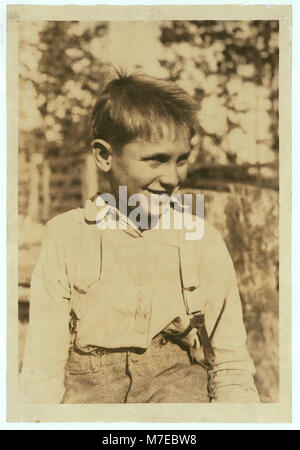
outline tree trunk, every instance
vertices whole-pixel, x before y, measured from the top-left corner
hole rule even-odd
[[[42,217],[44,222],[48,221],[50,217],[50,180],[51,172],[48,161],[44,161],[43,166],[43,177],[42,181],[43,201],[43,208]]]
[[[39,212],[39,175],[38,166],[42,161],[42,155],[36,153],[31,155],[30,164],[30,190],[28,207],[28,211],[27,213],[30,218],[34,220],[38,220]]]

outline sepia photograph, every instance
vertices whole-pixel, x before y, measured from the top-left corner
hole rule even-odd
[[[142,408],[151,403],[156,408],[217,408],[219,403],[237,412],[257,407],[280,406],[283,400],[281,369],[289,370],[290,347],[286,320],[281,313],[281,289],[289,289],[289,285],[281,285],[280,270],[289,271],[289,261],[280,250],[281,190],[289,191],[288,178],[284,187],[280,174],[289,172],[290,149],[282,146],[284,134],[288,136],[289,105],[280,110],[281,16],[271,10],[242,19],[233,9],[223,19],[214,14],[184,14],[184,6],[174,18],[168,18],[169,6],[143,18],[143,6],[122,17],[101,13],[94,16],[90,7],[84,7],[90,16],[62,15],[60,7],[53,7],[58,18],[44,14],[43,19],[26,17],[26,6],[7,15],[17,30],[15,41],[17,60],[14,77],[18,80],[17,117],[11,118],[17,132],[16,172],[17,250],[16,298],[7,299],[17,313],[17,340],[13,366],[17,401],[29,422],[43,416],[38,407],[83,408],[87,405],[102,406],[103,422],[107,405]],[[217,416],[200,409],[196,421],[208,421]],[[285,400],[285,418],[290,416],[289,402]],[[154,409],[149,411],[149,421],[155,421]],[[281,347],[281,333],[285,335],[286,348]],[[86,421],[77,408],[77,421]],[[287,169],[282,169],[281,160],[287,160]],[[286,295],[285,304],[288,312],[290,299]],[[34,415],[24,412],[29,404]],[[178,412],[178,421],[184,421],[184,415]],[[261,412],[256,420],[268,418]],[[289,20],[290,9],[283,10]],[[286,387],[292,380],[285,377]]]

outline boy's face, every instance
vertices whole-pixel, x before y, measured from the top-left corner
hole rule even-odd
[[[127,144],[123,148],[120,154],[113,153],[110,174],[112,192],[117,199],[119,186],[127,186],[127,192],[128,198],[133,194],[143,194],[150,205],[151,195],[156,194],[160,195],[165,194],[171,196],[182,181],[186,178],[188,166],[188,159],[190,152],[190,140],[187,132],[183,129],[173,140],[166,138],[153,142],[138,139]]]

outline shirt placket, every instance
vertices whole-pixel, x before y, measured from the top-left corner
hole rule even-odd
[[[145,340],[147,344],[149,340],[149,335],[151,312],[153,289],[153,282],[150,269],[151,265],[149,259],[148,245],[145,239],[141,238],[135,240],[136,248],[136,257],[132,259],[132,263],[137,295],[135,318],[135,332],[140,335],[144,334]]]

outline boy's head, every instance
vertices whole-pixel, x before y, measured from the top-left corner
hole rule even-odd
[[[92,112],[90,123],[93,141],[93,150],[96,163],[101,170],[109,173],[112,192],[117,198],[119,186],[127,186],[129,196],[133,194],[143,194],[149,200],[152,194],[166,194],[171,195],[187,175],[187,162],[190,151],[190,141],[197,128],[196,104],[182,89],[171,83],[139,75],[128,75],[119,74],[105,86]]]
[[[100,94],[91,115],[90,124],[92,139],[101,139],[107,142],[115,152],[120,152],[125,144],[137,139],[142,139],[146,141],[155,141],[168,137],[172,138],[178,129],[185,128],[191,138],[198,126],[196,111],[196,105],[192,98],[182,89],[175,84],[142,75],[127,75],[117,72],[116,76],[108,82]]]

